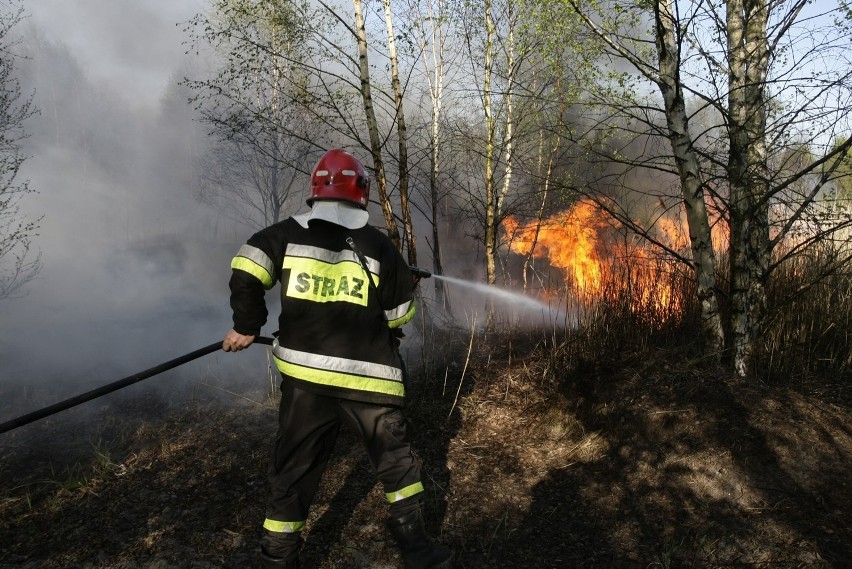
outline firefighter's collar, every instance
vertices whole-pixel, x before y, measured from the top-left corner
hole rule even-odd
[[[347,202],[339,201],[324,200],[322,201],[315,201],[309,214],[306,221],[310,221],[316,219],[320,219],[351,229],[357,229],[366,225],[369,218],[369,213],[355,205]]]

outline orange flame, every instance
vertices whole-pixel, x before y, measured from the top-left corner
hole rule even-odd
[[[598,250],[601,241],[599,234],[607,226],[593,202],[581,201],[569,210],[555,214],[540,224],[532,222],[522,226],[512,217],[508,217],[503,224],[508,236],[511,250],[524,256],[532,253],[535,258],[547,258],[551,266],[561,269],[580,291],[593,292],[599,290],[602,284],[602,267]]]
[[[539,223],[535,221],[523,224],[513,217],[506,218],[503,223],[507,242],[510,250],[520,255],[546,259],[551,267],[558,268],[563,272],[567,285],[588,298],[602,298],[604,294],[616,294],[629,293],[631,310],[637,314],[651,314],[653,322],[660,323],[669,317],[682,315],[684,299],[675,293],[673,284],[679,274],[675,262],[660,255],[659,249],[646,242],[631,240],[593,201],[581,200],[567,210],[553,215]],[[652,235],[661,243],[673,250],[689,256],[689,234],[682,217],[661,217],[654,223]]]

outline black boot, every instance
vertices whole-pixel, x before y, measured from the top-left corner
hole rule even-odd
[[[262,567],[265,569],[300,569],[301,565],[298,557],[292,559],[288,559],[270,556],[261,549],[260,556]]]
[[[397,518],[392,518],[388,523],[389,530],[400,548],[406,569],[452,569],[454,555],[452,551],[432,541],[427,535],[421,508],[416,509]]]
[[[261,540],[261,546],[260,557],[262,565],[265,569],[299,569],[301,566],[299,559],[299,552],[301,548],[302,541],[300,533],[289,533],[271,532],[266,530]]]

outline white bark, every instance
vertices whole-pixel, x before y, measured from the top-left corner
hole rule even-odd
[[[416,238],[413,227],[409,204],[409,179],[407,134],[404,109],[404,98],[400,85],[398,60],[393,22],[393,14],[390,0],[383,0],[388,43],[388,51],[391,64],[391,80],[395,105],[395,118],[397,126],[399,159],[399,176],[400,208],[406,245],[408,263],[412,266],[417,266]]]
[[[368,45],[363,8],[361,0],[352,0],[355,14],[355,29],[358,43],[360,88],[369,135],[372,156],[375,170],[376,184],[389,236],[398,250],[402,251],[399,231],[393,213],[393,209],[388,196],[386,175],[381,150],[382,142],[379,135],[379,130],[372,98],[368,54]]]
[[[663,97],[669,137],[679,174],[691,245],[692,263],[697,285],[697,295],[700,303],[704,337],[710,351],[721,355],[724,344],[724,336],[716,291],[715,258],[701,172],[689,128],[689,123],[682,86],[680,82],[680,47],[677,29],[677,20],[673,11],[674,0],[658,0],[655,5],[657,50],[659,66],[658,85]]]

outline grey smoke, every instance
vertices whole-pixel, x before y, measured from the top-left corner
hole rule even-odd
[[[205,7],[203,2],[164,0],[146,2],[81,0],[65,2],[34,0],[25,5],[33,17],[18,31],[22,34],[20,74],[26,92],[33,90],[41,114],[27,124],[26,152],[31,156],[21,172],[36,192],[22,204],[31,217],[43,216],[36,244],[42,251],[43,271],[27,288],[25,296],[0,303],[0,396],[21,385],[49,385],[51,398],[68,396],[152,366],[221,339],[230,324],[227,284],[230,258],[252,229],[222,222],[219,215],[193,198],[196,157],[205,150],[206,138],[177,82],[188,65],[178,24]],[[210,367],[238,382],[246,360],[222,354],[182,371],[193,379]],[[30,409],[4,409],[0,421]],[[259,347],[254,359],[264,360]]]

